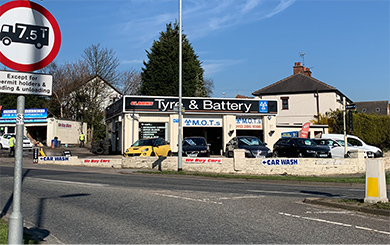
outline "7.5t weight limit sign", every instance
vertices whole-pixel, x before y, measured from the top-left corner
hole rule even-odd
[[[20,0],[6,3],[0,6],[0,62],[12,69],[19,71],[32,71],[40,69],[51,63],[59,52],[61,41],[61,33],[57,22],[50,12],[40,5],[33,2]]]

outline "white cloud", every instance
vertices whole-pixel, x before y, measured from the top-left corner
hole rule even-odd
[[[271,17],[281,12],[293,4],[296,0],[281,0],[277,1],[261,0],[185,0],[183,3],[182,19],[183,27],[183,32],[188,35],[191,40],[204,37],[215,31],[223,31],[233,27]],[[152,1],[145,1],[133,0],[131,4],[127,5],[130,10],[124,10],[132,19],[120,24],[120,30],[121,34],[128,33],[128,38],[134,42],[144,43],[148,42],[151,43],[154,39],[158,38],[160,32],[165,30],[165,24],[178,20],[178,0]]]
[[[205,71],[205,76],[208,77],[223,70],[228,68],[228,67],[232,66],[245,62],[245,60],[237,60],[230,59],[226,59],[222,60],[204,60],[202,66]]]

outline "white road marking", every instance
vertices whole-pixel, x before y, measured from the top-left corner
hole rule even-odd
[[[275,191],[271,191],[259,190],[246,190],[249,192],[267,193],[284,194],[301,195],[312,196],[316,194],[308,193],[292,192]]]
[[[378,230],[365,227],[350,225],[352,224],[347,224],[339,222],[337,222],[321,219],[303,216],[290,214],[288,213],[279,212],[280,215],[282,215],[290,217],[299,218],[313,221],[325,223],[342,226],[349,227],[353,227],[357,229],[363,230],[380,233],[383,234],[390,235],[390,232],[384,231],[380,231]]]
[[[311,214],[311,213],[320,214],[349,214],[354,212],[351,211],[314,211],[316,212],[310,211],[306,211],[306,213]]]
[[[217,199],[223,200],[227,200],[242,199],[261,198],[265,197],[264,195],[260,195],[256,196],[252,195],[247,195],[245,196],[226,197],[222,197]]]
[[[65,184],[74,184],[87,186],[91,186],[106,187],[110,185],[106,184],[93,183],[83,182],[68,181],[56,180],[49,179],[37,178],[29,177],[26,179],[32,179],[45,182],[49,182]]]
[[[201,202],[208,203],[216,204],[220,205],[224,204],[222,202],[218,202],[212,201],[209,199],[198,199],[192,198],[181,196],[172,195],[159,193],[155,193],[153,194],[157,195],[173,198],[185,200]]]

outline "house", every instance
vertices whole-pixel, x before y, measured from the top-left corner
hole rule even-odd
[[[304,67],[300,62],[296,62],[293,68],[293,74],[264,88],[257,90],[251,94],[258,98],[268,100],[277,100],[279,105],[278,111],[278,115],[276,119],[278,126],[301,126],[305,123],[318,118],[319,114],[323,114],[332,110],[343,109],[343,99],[345,98],[347,105],[353,102],[336,88],[312,77],[312,73],[309,68]]]
[[[356,102],[354,103],[356,107],[356,111],[367,114],[374,114],[379,116],[384,115],[390,115],[389,102],[387,101],[369,101],[365,102]]]
[[[99,108],[103,111],[104,111],[106,107],[122,97],[122,93],[118,90],[108,82],[98,75],[94,75],[86,80],[86,83],[80,89],[84,91],[84,95],[86,95],[89,97],[87,101],[92,102],[98,101],[99,103]]]

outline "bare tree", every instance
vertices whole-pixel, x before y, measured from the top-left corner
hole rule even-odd
[[[125,71],[121,74],[120,81],[120,90],[122,94],[132,95],[136,95],[140,94],[141,79],[141,77],[140,72],[133,69],[130,70],[126,71]]]
[[[116,57],[116,53],[111,49],[101,48],[100,44],[93,44],[86,48],[82,56],[88,66],[90,76],[98,75],[111,84],[114,85],[119,77],[119,74],[117,69],[120,64],[120,60]]]
[[[59,66],[55,63],[53,63],[39,71],[48,74],[52,74],[53,78],[53,91],[51,99],[49,105],[49,110],[52,114],[61,118],[75,119],[76,112],[75,107],[76,107],[75,102],[72,96],[73,92],[81,87],[85,82],[85,80],[88,75],[88,71],[87,66],[84,62],[79,60],[74,63],[66,63],[63,65]]]
[[[204,81],[204,85],[206,92],[207,96],[210,97],[211,97],[212,94],[213,96],[213,90],[215,87],[214,88],[214,83],[213,79],[209,78],[205,78]]]

